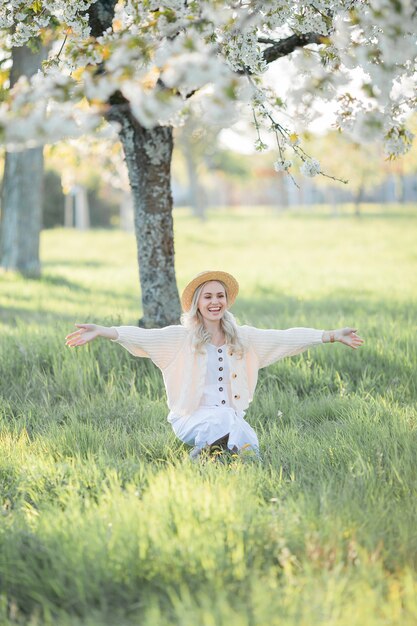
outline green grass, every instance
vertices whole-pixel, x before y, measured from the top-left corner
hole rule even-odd
[[[276,626],[411,626],[417,622],[416,408],[417,358],[416,327],[417,211],[412,207],[369,210],[358,220],[346,212],[333,219],[325,206],[316,212],[274,214],[265,210],[214,212],[203,226],[179,209],[176,213],[177,276],[180,288],[199,270],[218,267],[236,274],[242,289],[234,310],[240,322],[266,327],[308,326],[327,329],[355,325],[367,343],[355,352],[339,344],[321,346],[262,370],[256,396],[246,417],[258,432],[263,456],[262,465],[232,459],[229,463],[190,464],[187,447],[175,438],[166,419],[167,410],[161,376],[153,365],[104,340],[75,351],[64,347],[64,338],[76,321],[133,325],[141,315],[134,236],[117,232],[46,231],[42,237],[43,278],[37,282],[5,274],[0,279],[0,623],[65,626]]]

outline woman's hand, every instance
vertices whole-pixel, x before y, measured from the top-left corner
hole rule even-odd
[[[70,347],[81,346],[93,340],[97,337],[101,335],[100,331],[101,327],[95,324],[75,324],[78,330],[66,336],[66,344]]]
[[[352,348],[352,349],[356,349],[362,345],[364,341],[361,337],[356,334],[357,330],[349,327],[345,327],[345,328],[334,331],[335,341],[338,341]]]

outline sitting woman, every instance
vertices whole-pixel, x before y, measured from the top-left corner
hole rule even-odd
[[[221,271],[205,271],[195,277],[185,288],[181,299],[183,310],[181,325],[174,325],[159,329],[145,329],[133,326],[107,327],[91,324],[76,324],[78,330],[65,337],[69,346],[82,346],[98,337],[103,337],[119,343],[135,356],[149,357],[162,372],[170,411],[168,418],[177,437],[193,447],[190,457],[196,459],[203,449],[218,445],[235,452],[250,448],[259,456],[258,436],[244,417],[255,390],[259,370],[286,356],[293,356],[319,344],[338,341],[354,349],[364,342],[351,327],[330,331],[307,328],[293,328],[285,330],[267,330],[238,325],[229,310],[236,298],[239,288],[236,279],[228,273]]]

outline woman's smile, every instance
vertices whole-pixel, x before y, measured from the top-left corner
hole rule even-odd
[[[207,307],[207,312],[212,315],[218,317],[219,317],[223,310],[223,307],[219,306],[214,306],[212,307]]]
[[[211,281],[205,284],[199,298],[198,304],[201,315],[208,321],[212,321],[220,319],[227,307],[227,300],[225,290],[221,283],[217,281]]]

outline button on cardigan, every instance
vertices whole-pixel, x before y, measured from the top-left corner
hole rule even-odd
[[[202,397],[207,368],[207,350],[198,353],[193,346],[191,332],[180,324],[158,329],[145,329],[133,326],[112,327],[117,331],[118,337],[114,341],[120,344],[134,356],[150,358],[162,372],[167,395],[169,409],[179,415],[188,415],[198,408]],[[231,388],[233,407],[238,411],[245,411],[252,400],[257,382],[259,370],[287,356],[293,356],[322,343],[323,330],[308,328],[293,328],[285,330],[266,330],[244,325],[238,327],[238,334],[246,350],[242,358],[238,358],[230,346],[226,347],[228,351],[230,374],[229,381]]]
[[[230,406],[231,393],[230,386],[230,376],[228,360],[230,357],[225,356],[227,353],[227,345],[217,347],[212,344],[206,345],[207,353],[207,368],[204,388],[200,403],[201,406]],[[223,359],[223,355],[225,360],[219,361],[219,357]],[[221,371],[218,369],[221,365]]]

